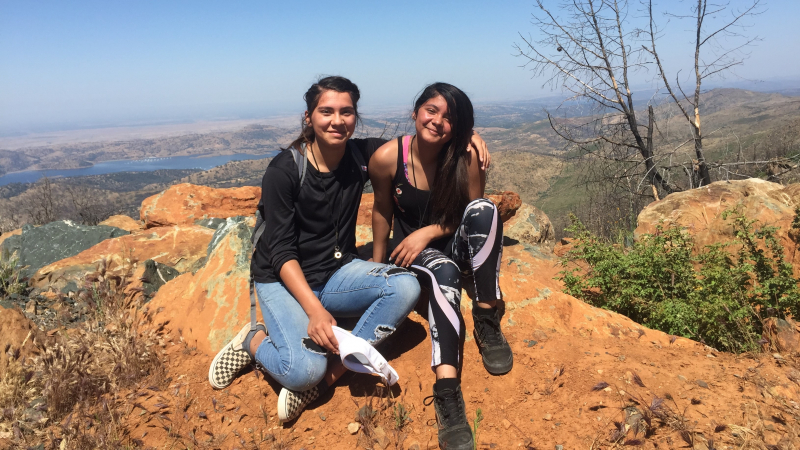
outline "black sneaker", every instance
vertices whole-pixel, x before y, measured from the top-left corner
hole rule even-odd
[[[453,450],[473,450],[474,446],[472,432],[468,423],[465,411],[465,406],[460,386],[456,380],[450,383],[456,386],[453,388],[436,386],[441,382],[434,384],[433,395],[425,398],[424,403],[427,407],[432,402],[434,403],[437,420],[439,426],[438,435],[440,449]]]
[[[494,309],[492,314],[476,314],[475,310],[479,308],[477,305],[473,305],[474,337],[482,357],[484,366],[488,372],[494,375],[504,374],[510,371],[513,366],[513,353],[502,332],[500,326],[500,319],[498,311]]]

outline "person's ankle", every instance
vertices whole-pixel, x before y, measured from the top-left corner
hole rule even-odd
[[[441,378],[436,381],[435,385],[437,391],[441,391],[445,389],[455,390],[460,384],[460,380],[457,378]]]
[[[250,354],[254,357],[258,348],[263,341],[267,336],[262,330],[258,330],[250,342],[250,346],[249,350]]]
[[[485,303],[477,303],[477,302],[473,304],[473,314],[479,316],[489,316],[494,314],[497,310],[496,304],[492,305]]]

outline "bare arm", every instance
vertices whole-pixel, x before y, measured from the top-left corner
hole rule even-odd
[[[477,150],[478,158],[479,163],[482,170],[487,170],[490,164],[491,160],[491,156],[489,153],[488,148],[485,142],[479,134],[473,130],[470,145],[467,146],[467,153],[473,153],[473,149]]]
[[[486,172],[481,166],[478,155],[473,152],[467,153],[470,157],[467,169],[469,178],[469,196],[471,201],[479,198],[483,198],[485,194]]]
[[[397,140],[392,140],[380,147],[371,158],[369,164],[369,171],[374,193],[374,203],[372,217],[373,243],[373,261],[384,264],[393,215],[392,194],[392,181],[396,172],[397,148]]]

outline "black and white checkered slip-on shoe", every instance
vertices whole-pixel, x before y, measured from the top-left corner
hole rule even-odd
[[[248,323],[235,337],[222,348],[214,358],[209,369],[208,378],[211,385],[216,389],[222,389],[231,385],[237,374],[251,363],[253,359],[245,348],[245,344],[249,344],[250,340],[248,336],[250,332],[251,325]],[[259,330],[267,332],[265,325],[259,322],[256,327]]]
[[[317,386],[305,391],[294,391],[286,388],[282,388],[278,400],[278,417],[281,422],[287,422],[293,420],[298,417],[306,406],[315,400],[320,396],[319,389]]]

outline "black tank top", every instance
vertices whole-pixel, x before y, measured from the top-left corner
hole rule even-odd
[[[410,151],[409,144],[411,136],[398,137],[398,153],[396,173],[393,182],[393,205],[394,213],[393,236],[390,246],[390,251],[396,247],[402,240],[415,231],[431,224],[431,218],[430,191],[418,189],[411,184],[408,169],[408,156]],[[427,247],[442,251],[446,255],[450,254],[453,236],[446,236],[430,242]]]

